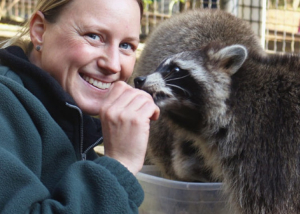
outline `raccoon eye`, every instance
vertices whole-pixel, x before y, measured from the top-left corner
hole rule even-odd
[[[172,68],[171,66],[165,75],[164,78],[166,78],[170,76],[170,75],[174,75],[179,73],[181,70],[180,68],[176,66],[172,66]]]
[[[178,73],[181,69],[178,67],[174,67],[171,71],[171,72]]]

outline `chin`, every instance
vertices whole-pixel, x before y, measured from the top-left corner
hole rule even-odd
[[[74,100],[77,105],[82,111],[84,113],[92,116],[99,115],[100,105],[101,107],[102,102],[102,98],[100,97],[94,97],[88,96],[91,94],[85,93],[78,94],[80,93],[76,94],[72,94],[74,95],[72,96]]]
[[[99,109],[100,108],[96,109],[93,107],[94,108],[90,108],[86,107],[88,108],[81,108],[82,111],[86,114],[93,116],[98,116],[99,114]]]
[[[79,102],[78,103],[75,99],[75,101],[80,109],[81,109],[83,113],[93,116],[98,116],[99,114],[100,106],[99,108],[100,104],[98,103],[96,103],[92,101],[88,100],[83,101]]]

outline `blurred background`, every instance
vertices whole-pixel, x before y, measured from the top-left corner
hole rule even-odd
[[[300,8],[299,6],[300,0],[144,0],[145,13],[142,22],[140,38],[141,38],[140,52],[143,47],[143,43],[151,31],[162,21],[177,13],[198,8],[210,8],[224,10],[236,16],[245,20],[250,23],[255,33],[260,37],[262,45],[266,51],[270,53],[281,52],[300,53]],[[0,41],[9,38],[15,34],[23,23],[29,18],[38,0],[0,0]]]

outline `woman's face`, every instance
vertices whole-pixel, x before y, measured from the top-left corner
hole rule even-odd
[[[74,99],[80,108],[85,112],[92,115],[97,115],[99,107],[110,89],[111,84],[119,80],[126,81],[132,73],[135,61],[135,51],[139,43],[140,21],[140,11],[138,3],[134,0],[73,0],[64,10],[54,24],[46,22],[42,39],[42,47],[38,61],[36,64],[51,74]]]

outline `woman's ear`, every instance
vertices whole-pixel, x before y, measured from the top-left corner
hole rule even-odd
[[[42,12],[41,11],[37,11],[33,16],[30,23],[30,34],[31,40],[33,44],[34,47],[38,47],[37,46],[41,47],[43,42],[43,37],[46,27],[45,22],[45,18]]]

